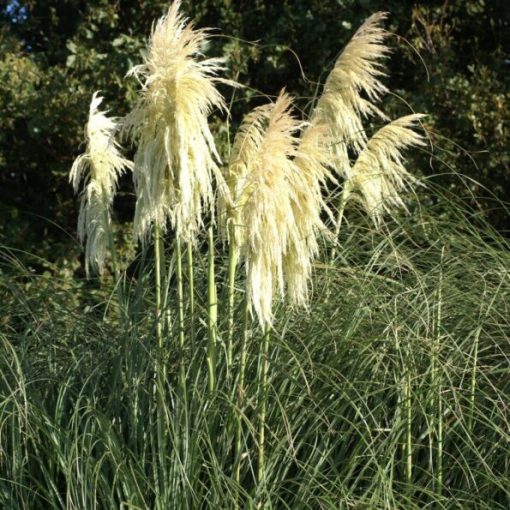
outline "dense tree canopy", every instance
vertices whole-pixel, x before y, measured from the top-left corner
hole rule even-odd
[[[506,0],[280,0],[184,0],[183,9],[200,26],[215,27],[210,48],[204,49],[211,55],[228,57],[228,76],[247,86],[233,97],[231,131],[237,126],[242,115],[265,94],[275,95],[283,87],[301,99],[298,106],[307,112],[336,56],[362,20],[378,9],[390,12],[387,28],[394,34],[388,86],[395,93],[386,98],[385,108],[394,114],[409,113],[409,107],[428,114],[433,157],[424,153],[412,168],[417,173],[448,173],[443,183],[469,198],[501,230],[508,228],[508,217],[495,207],[491,196],[510,201],[510,156],[508,152],[510,111],[510,61],[509,12]],[[101,89],[111,114],[124,116],[133,102],[138,83],[124,77],[128,69],[139,61],[153,22],[170,4],[162,0],[45,0],[3,0],[0,4],[0,201],[1,212],[0,233],[5,244],[52,256],[57,255],[56,242],[67,251],[70,239],[64,232],[74,233],[77,205],[67,178],[72,160],[82,151],[83,129],[92,92]],[[132,218],[132,189],[129,177],[125,179],[115,208],[121,222]],[[225,124],[213,120],[220,145],[225,149],[227,138]],[[462,181],[451,176],[451,171],[469,176],[474,181]],[[233,90],[224,88],[228,101]]]

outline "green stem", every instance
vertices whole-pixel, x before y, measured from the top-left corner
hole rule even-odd
[[[405,422],[405,441],[402,447],[403,454],[406,463],[406,467],[405,471],[408,488],[411,488],[413,469],[412,460],[413,462],[412,441],[412,417],[411,394],[411,351],[410,342],[408,341],[405,349],[401,349],[401,345],[398,333],[398,328],[395,333],[396,350],[401,363],[400,364],[401,373],[399,385],[399,394],[398,398],[399,408],[399,415],[402,408]],[[397,299],[394,300],[395,321],[398,325],[398,314]]]
[[[434,332],[433,361],[432,365],[433,369],[432,375],[433,379],[433,384],[435,399],[437,399],[437,412],[436,416],[437,422],[437,442],[436,489],[439,495],[442,495],[443,479],[443,413],[442,386],[441,375],[439,369],[439,359],[441,344],[442,299],[443,273],[443,261],[445,248],[443,246],[441,255],[439,281],[437,295],[437,311]]]
[[[189,430],[188,411],[188,398],[186,381],[185,344],[184,300],[183,258],[181,241],[178,237],[176,240],[176,272],[178,299],[178,327],[179,331],[178,335],[179,343],[179,390],[181,399],[177,407],[177,411],[174,417],[175,423],[178,423],[182,430],[186,431]],[[182,460],[188,458],[188,436],[185,434],[179,436],[175,444],[176,447]],[[188,276],[190,275],[190,266],[192,276],[192,258],[190,264],[190,243],[188,246]],[[169,475],[176,480],[177,477]],[[189,281],[193,282],[193,278]]]
[[[235,300],[235,278],[238,259],[238,251],[233,236],[231,235],[229,248],[228,271],[228,326],[227,349],[227,368],[230,369],[233,363],[233,346],[234,324]]]
[[[155,384],[157,423],[157,453],[159,460],[158,470],[156,469],[157,476],[156,483],[160,484],[160,492],[163,488],[164,458],[164,454],[166,447],[165,428],[163,423],[164,393],[164,386],[166,379],[166,368],[163,357],[162,313],[162,252],[163,250],[160,225],[154,224],[155,272],[156,314],[156,332],[158,351],[155,366]]]
[[[119,283],[119,274],[117,258],[116,250],[110,223],[108,223],[108,227],[107,232],[108,242],[111,255],[112,263],[112,267],[116,282],[117,286]],[[120,287],[117,288],[120,289]]]
[[[176,240],[176,275],[177,281],[178,303],[178,327],[179,349],[180,381],[180,387],[184,395],[185,374],[184,353],[185,342],[184,319],[184,299],[183,282],[182,259],[182,253],[181,242],[178,237]]]
[[[154,227],[154,240],[155,262],[155,282],[156,304],[156,335],[158,347],[161,352],[163,346],[162,333],[162,312],[161,273],[161,249],[162,247],[160,226],[156,224]]]
[[[407,363],[407,371],[405,381],[404,395],[406,414],[406,480],[409,487],[411,486],[413,469],[412,446],[412,417],[411,394],[411,382],[410,361],[408,356]]]
[[[257,480],[259,488],[259,494],[262,499],[264,497],[266,480],[265,463],[265,435],[266,421],[267,403],[269,379],[269,355],[270,327],[266,326],[262,342],[261,343],[259,353],[259,388],[258,411],[258,461]],[[259,507],[262,506],[259,499]]]
[[[468,430],[472,433],[474,424],[475,402],[476,384],[477,372],[478,356],[480,333],[481,335],[482,326],[480,325],[477,329],[475,336],[474,346],[473,347],[474,351],[473,356],[473,364],[471,374],[470,397],[470,409],[468,425]]]
[[[194,281],[193,258],[193,247],[190,241],[187,244],[187,256],[188,282],[189,296],[190,318],[190,325],[191,351],[193,352],[194,347],[195,333],[195,327],[194,323],[195,317],[194,290]]]
[[[216,383],[216,352],[217,330],[217,296],[215,280],[214,249],[214,244],[213,229],[211,225],[208,230],[208,242],[209,246],[208,259],[208,304],[209,308],[208,319],[208,329],[209,337],[207,353],[208,377],[208,381],[209,391],[213,394]]]
[[[125,308],[123,290],[120,284],[120,273],[118,267],[118,260],[115,245],[111,224],[108,212],[108,207],[104,198],[106,195],[103,187],[101,189],[102,193],[103,209],[105,227],[111,259],[111,263],[115,281],[115,286],[117,291],[119,303],[120,313],[125,315],[126,323],[127,326],[128,313]]]
[[[235,447],[235,480],[238,485],[240,484],[240,472],[242,448],[242,420],[244,400],[245,390],[244,386],[246,367],[247,353],[247,349],[249,334],[250,319],[249,308],[249,301],[247,296],[244,303],[243,320],[243,332],[240,356],[240,361],[239,376],[237,388],[237,402],[238,414]]]
[[[344,187],[340,195],[340,202],[339,202],[337,218],[335,228],[335,244],[332,249],[330,261],[333,263],[335,259],[336,255],[336,250],[338,242],[338,239],[340,232],[346,204],[349,197],[352,191],[352,184],[350,180],[345,180]]]

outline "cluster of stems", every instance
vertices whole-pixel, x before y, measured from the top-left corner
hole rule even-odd
[[[226,377],[236,390],[234,399],[238,417],[234,441],[234,480],[241,483],[248,350],[251,337],[258,340],[256,427],[258,505],[263,506],[266,482],[266,422],[270,381],[270,338],[273,294],[282,296],[286,287],[293,304],[307,305],[313,258],[318,254],[317,233],[326,228],[321,218],[324,210],[330,211],[322,189],[331,175],[328,168],[334,168],[344,180],[336,221],[335,237],[338,241],[346,204],[354,193],[361,197],[377,224],[383,211],[404,204],[397,193],[414,180],[403,166],[399,149],[422,144],[421,137],[411,129],[422,116],[414,114],[389,123],[369,139],[362,127],[362,118],[372,114],[387,119],[382,112],[363,97],[363,93],[374,103],[387,89],[378,79],[383,74],[381,61],[389,51],[383,43],[385,35],[380,23],[386,16],[379,12],[363,24],[337,61],[309,122],[302,122],[292,114],[292,98],[282,90],[276,102],[259,107],[247,115],[234,142],[227,183],[218,168],[219,158],[206,118],[215,109],[227,109],[224,100],[216,88],[216,73],[222,69],[221,59],[205,59],[201,52],[208,31],[194,29],[180,13],[180,0],[176,0],[154,27],[145,61],[130,71],[143,85],[133,111],[123,120],[126,132],[138,145],[133,164],[120,157],[115,146],[96,141],[111,139],[115,124],[96,111],[100,100],[93,98],[89,123],[90,153],[77,160],[72,171],[76,186],[85,162],[101,152],[103,182],[107,182],[109,202],[104,204],[104,221],[120,302],[124,299],[108,210],[122,167],[133,168],[137,199],[134,223],[136,240],[146,241],[151,233],[154,241],[155,331],[157,350],[154,385],[157,405],[158,455],[163,455],[166,439],[162,411],[168,377],[168,354],[176,345],[170,338],[176,331],[178,363],[178,393],[186,414],[187,376],[187,353],[199,347],[196,330],[194,250],[204,226],[203,216],[211,216],[207,234],[207,342],[205,350],[208,394],[214,396],[218,386],[217,362],[220,352],[225,352]],[[219,336],[214,224],[214,191],[230,196],[226,201],[235,207],[245,229],[239,245],[234,218],[227,222],[229,245],[227,276],[227,329],[225,341]],[[440,345],[440,313],[439,309],[432,370],[437,407],[438,485],[442,486],[442,454],[441,385],[436,363]],[[169,295],[171,270],[165,264],[165,235],[168,225],[175,236],[171,261],[175,261],[176,311],[170,315]],[[247,274],[242,304],[242,331],[236,343],[236,274],[242,255]],[[403,400],[410,414],[410,379],[405,379]],[[93,242],[97,253],[91,259],[100,265],[105,257]],[[252,326],[251,308],[259,320],[262,332]],[[407,459],[412,466],[412,449],[408,441]],[[349,150],[358,157],[351,169]],[[337,253],[336,243],[331,252],[332,263]],[[89,229],[100,241],[99,230]],[[187,300],[185,294],[185,278],[188,285]]]

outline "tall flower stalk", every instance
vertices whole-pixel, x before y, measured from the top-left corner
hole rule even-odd
[[[81,194],[81,201],[78,222],[78,234],[81,242],[85,244],[85,267],[88,275],[91,267],[101,273],[104,269],[106,257],[110,250],[114,274],[118,277],[118,271],[115,248],[112,235],[111,218],[111,210],[119,178],[125,170],[133,168],[133,163],[122,156],[115,138],[119,125],[115,119],[107,117],[105,113],[98,109],[103,99],[95,91],[91,101],[86,132],[87,147],[85,152],[76,158],[72,166],[69,177],[76,193],[81,182],[85,182],[85,187]]]
[[[200,50],[207,41],[207,29],[196,30],[179,12],[181,0],[175,0],[166,14],[156,23],[150,38],[146,56],[143,63],[132,68],[128,74],[134,76],[141,82],[142,88],[135,107],[125,120],[125,130],[138,145],[134,160],[134,178],[137,198],[134,222],[135,238],[144,241],[149,237],[151,227],[164,233],[169,225],[176,234],[178,247],[182,240],[188,244],[188,255],[203,224],[203,217],[206,212],[212,215],[213,193],[213,176],[222,186],[222,178],[217,165],[219,158],[207,119],[214,109],[225,109],[224,99],[215,87],[220,79],[215,76],[222,68],[222,60],[215,58],[204,59]],[[182,269],[177,275],[179,310],[184,304]],[[181,250],[177,250],[178,266],[182,268]],[[179,320],[179,333],[182,344],[183,323]],[[192,267],[188,267],[188,275],[193,276]],[[158,321],[162,313],[158,310]],[[189,288],[193,292],[192,281]]]
[[[230,282],[232,282],[238,255],[244,263],[246,272],[245,316],[253,311],[264,333],[259,349],[258,394],[258,464],[257,477],[262,495],[265,482],[265,435],[269,378],[269,350],[273,300],[288,291],[294,304],[305,305],[311,270],[311,261],[317,252],[316,236],[323,226],[320,215],[324,202],[319,188],[328,173],[323,166],[325,157],[319,139],[320,129],[312,128],[304,134],[300,146],[298,134],[304,125],[291,114],[292,102],[289,95],[282,91],[275,102],[256,108],[246,116],[235,138],[226,177],[230,199],[220,202],[220,216],[228,228],[230,247]],[[249,323],[246,321],[240,357],[240,367],[238,395],[242,400]],[[236,438],[236,463],[240,460],[241,430],[239,420]],[[239,482],[239,463],[234,471]]]
[[[133,109],[124,120],[124,131],[137,145],[134,161],[134,178],[136,197],[134,224],[134,238],[146,243],[152,229],[154,233],[156,260],[156,308],[158,344],[161,348],[156,372],[158,404],[157,408],[158,432],[163,425],[164,382],[162,323],[164,303],[160,294],[163,287],[161,280],[164,249],[164,234],[170,226],[175,235],[175,246],[178,313],[179,392],[181,399],[180,416],[187,417],[187,399],[185,357],[184,287],[182,243],[187,243],[189,289],[192,297],[194,290],[193,285],[192,248],[203,225],[203,217],[208,214],[213,218],[213,178],[222,187],[222,177],[217,166],[219,158],[207,120],[214,109],[225,109],[224,99],[215,87],[219,79],[215,76],[222,68],[220,59],[205,59],[201,51],[207,40],[207,30],[197,30],[180,14],[181,0],[175,0],[167,12],[154,26],[143,63],[132,68],[128,74],[137,78],[141,84],[139,97]],[[162,456],[166,443],[167,427],[158,437],[159,452]],[[186,449],[183,445],[182,457],[187,457]],[[164,462],[160,459],[160,469],[165,470]]]

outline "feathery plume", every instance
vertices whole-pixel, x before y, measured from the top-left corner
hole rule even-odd
[[[165,229],[169,220],[178,236],[186,241],[193,241],[202,223],[202,207],[209,207],[213,201],[212,175],[220,182],[222,178],[217,167],[219,157],[206,119],[214,108],[225,109],[224,99],[214,85],[221,80],[215,76],[222,68],[222,58],[202,59],[201,49],[207,40],[207,30],[196,30],[179,12],[181,1],[175,0],[166,14],[155,25],[148,46],[148,52],[143,64],[133,67],[128,74],[136,76],[143,85],[138,102],[125,120],[125,130],[139,144],[134,161],[135,165],[134,176],[137,198],[134,223],[135,238],[143,240],[148,236],[152,222]]]
[[[319,234],[328,235],[327,229],[321,217],[323,210],[334,221],[332,212],[324,200],[322,190],[328,180],[335,182],[335,178],[327,168],[329,156],[325,139],[326,126],[318,124],[309,124],[303,131],[294,161],[299,173],[300,184],[296,190],[296,201],[292,202],[294,220],[298,233],[297,238],[293,238],[284,259],[284,269],[288,292],[291,302],[296,305],[307,306],[309,294],[309,285],[312,269],[312,263],[319,250],[317,238]]]
[[[299,148],[297,135],[303,124],[291,115],[292,104],[290,96],[282,91],[276,102],[258,107],[245,117],[235,139],[227,172],[226,180],[230,190],[231,203],[223,201],[224,209],[222,217],[235,226],[230,242],[236,243],[245,262],[247,277],[247,291],[251,306],[262,326],[272,322],[272,303],[275,296],[283,297],[286,284],[293,304],[306,304],[307,291],[311,269],[311,261],[317,250],[316,234],[323,227],[319,210],[324,206],[320,190],[320,183],[326,179],[328,172],[322,164],[327,157],[321,144],[322,128],[310,128],[304,132]]]
[[[81,243],[86,239],[85,265],[88,276],[90,265],[102,272],[109,245],[108,238],[110,234],[111,210],[119,176],[127,169],[133,169],[132,162],[122,157],[119,151],[119,145],[115,140],[114,135],[118,128],[117,122],[97,109],[103,100],[95,91],[90,106],[86,134],[87,147],[86,152],[77,157],[72,166],[69,177],[77,193],[81,180],[85,182],[86,186],[81,195],[81,202],[78,223],[78,233]]]
[[[261,141],[256,161],[247,177],[241,196],[241,213],[242,223],[246,229],[246,243],[241,249],[245,257],[247,276],[247,291],[256,314],[261,324],[270,324],[272,320],[272,302],[275,294],[284,295],[284,281],[283,260],[292,237],[297,240],[299,234],[293,219],[293,204],[297,199],[295,194],[296,180],[299,174],[293,159],[296,153],[295,134],[299,127],[299,122],[290,115],[291,101],[287,93],[281,93],[271,109],[264,135]]]
[[[420,119],[425,116],[421,114],[412,114],[393,121],[381,128],[373,135],[349,172],[348,179],[352,186],[353,192],[357,192],[364,207],[371,216],[376,224],[380,223],[383,213],[389,212],[395,207],[401,207],[405,209],[405,205],[399,193],[417,181],[405,168],[401,150],[414,146],[425,146],[423,136],[413,130]]]
[[[379,80],[385,74],[382,61],[390,51],[384,44],[386,33],[380,24],[386,17],[386,13],[375,13],[364,22],[341,53],[325,83],[323,92],[312,115],[312,123],[320,122],[328,126],[328,134],[332,141],[330,148],[334,159],[331,163],[340,175],[345,176],[349,166],[349,148],[358,154],[365,146],[367,137],[363,127],[362,119],[374,115],[386,120],[384,113],[374,105],[388,89]]]
[[[239,247],[245,243],[247,230],[242,223],[241,215],[247,195],[246,186],[248,177],[258,163],[261,147],[265,132],[274,104],[270,103],[256,108],[244,116],[242,123],[236,134],[232,148],[229,161],[224,173],[225,180],[227,187],[225,192],[218,194],[218,213],[222,233],[227,237],[234,236],[228,240]]]

